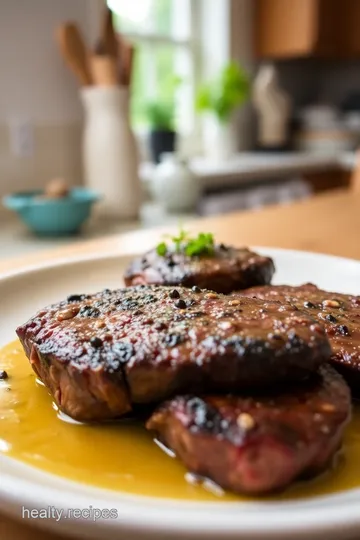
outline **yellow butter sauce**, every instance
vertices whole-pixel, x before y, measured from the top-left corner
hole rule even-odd
[[[154,443],[150,434],[139,424],[127,421],[98,425],[84,425],[68,423],[60,418],[45,388],[36,381],[35,376],[17,340],[0,350],[0,368],[7,371],[9,378],[0,382],[0,452],[45,471],[73,480],[99,487],[123,491],[134,494],[200,501],[233,501],[250,499],[231,494],[214,491],[203,485],[193,485],[187,481],[185,469],[179,461],[168,455]],[[347,430],[342,453],[333,469],[314,480],[299,482],[283,493],[268,499],[283,499],[307,497],[328,494],[360,486],[360,407],[355,407],[352,421]]]

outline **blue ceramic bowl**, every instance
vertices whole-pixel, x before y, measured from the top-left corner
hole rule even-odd
[[[3,202],[4,206],[12,210],[16,211],[24,223],[34,232],[39,235],[54,236],[61,236],[74,234],[78,233],[81,226],[90,216],[92,205],[101,198],[99,194],[87,188],[73,188],[67,197],[56,199],[45,199],[37,198],[42,192],[36,191],[17,193],[4,197]]]

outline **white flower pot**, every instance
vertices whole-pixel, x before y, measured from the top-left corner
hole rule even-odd
[[[102,194],[103,199],[99,206],[100,213],[126,219],[132,219],[138,216],[141,200],[140,180],[138,174],[138,154],[135,139],[129,124],[129,93],[127,88],[115,87],[86,87],[81,90],[81,95],[85,110],[85,127],[83,137],[83,160],[85,180],[86,185]]]
[[[226,123],[221,123],[213,116],[209,116],[204,119],[203,128],[203,145],[204,155],[210,160],[216,162],[223,162],[228,160],[234,156],[237,152],[237,138],[233,123],[230,121]]]

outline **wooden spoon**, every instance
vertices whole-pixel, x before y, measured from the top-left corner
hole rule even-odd
[[[102,50],[102,54],[106,54],[115,58],[118,56],[118,45],[116,32],[114,28],[113,21],[113,15],[111,10],[106,5],[103,15],[99,42],[100,42]]]
[[[79,29],[78,28],[75,23],[70,22],[59,25],[56,31],[56,40],[59,46],[62,55],[66,62],[73,72],[79,81],[81,85],[88,86],[92,84],[92,78],[88,63],[88,54],[85,43]]]
[[[126,86],[130,86],[131,82],[131,76],[133,68],[133,61],[134,53],[135,49],[133,45],[126,40],[121,34],[117,34],[118,50],[118,58],[120,61],[120,71],[119,75],[120,79],[120,84]]]
[[[90,57],[91,74],[95,85],[102,86],[114,86],[118,85],[118,67],[116,58],[109,55],[103,55],[105,54],[97,55],[95,54]]]

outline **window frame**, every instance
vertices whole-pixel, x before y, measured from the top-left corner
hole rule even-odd
[[[252,49],[251,26],[252,14],[254,7],[251,0],[201,0],[190,0],[191,26],[188,39],[179,39],[154,33],[147,35],[152,42],[170,44],[182,47],[187,47],[192,59],[192,96],[194,105],[196,90],[200,83],[216,75],[221,66],[232,58],[241,62],[252,72],[254,64]],[[200,116],[195,114],[195,105],[192,110],[194,115],[193,128],[193,133],[180,138],[180,152],[185,142],[185,155],[202,153],[202,139],[204,128],[203,120]],[[98,37],[100,22],[103,16],[105,0],[88,0],[88,34],[93,43]],[[145,34],[136,33],[132,36],[140,39],[146,39]],[[143,142],[145,134],[142,129],[140,135]],[[247,115],[246,111],[241,111],[240,116]],[[250,136],[248,134],[243,137],[247,140]]]
[[[201,0],[189,0],[189,9],[190,21],[189,36],[186,38],[177,38],[179,37],[153,32],[122,32],[123,36],[134,42],[143,43],[147,43],[152,46],[162,45],[166,45],[185,50],[188,52],[190,60],[190,92],[192,104],[191,111],[191,122],[190,131],[196,133],[199,129],[199,121],[195,113],[195,102],[196,88],[201,77],[201,69],[200,58],[197,35],[201,22]],[[100,21],[103,16],[105,0],[92,0],[89,3],[89,13],[88,17],[89,29],[89,33],[92,41],[95,42],[98,36]],[[135,130],[140,136],[144,134],[145,129],[136,127]],[[189,131],[184,136],[189,137]]]
[[[178,134],[180,138],[180,146],[182,137],[188,137],[199,129],[199,121],[195,111],[195,104],[196,88],[200,78],[201,66],[199,62],[198,48],[195,36],[195,32],[200,23],[200,12],[198,0],[188,0],[189,4],[189,32],[187,38],[177,38],[179,37],[153,32],[132,32],[122,31],[123,36],[136,44],[148,44],[152,48],[161,45],[165,45],[186,51],[189,58],[190,64],[189,82],[190,88],[191,104],[188,105],[189,119],[189,125],[187,129],[183,130],[180,129]],[[145,128],[137,127],[134,130],[140,135],[145,132]]]

